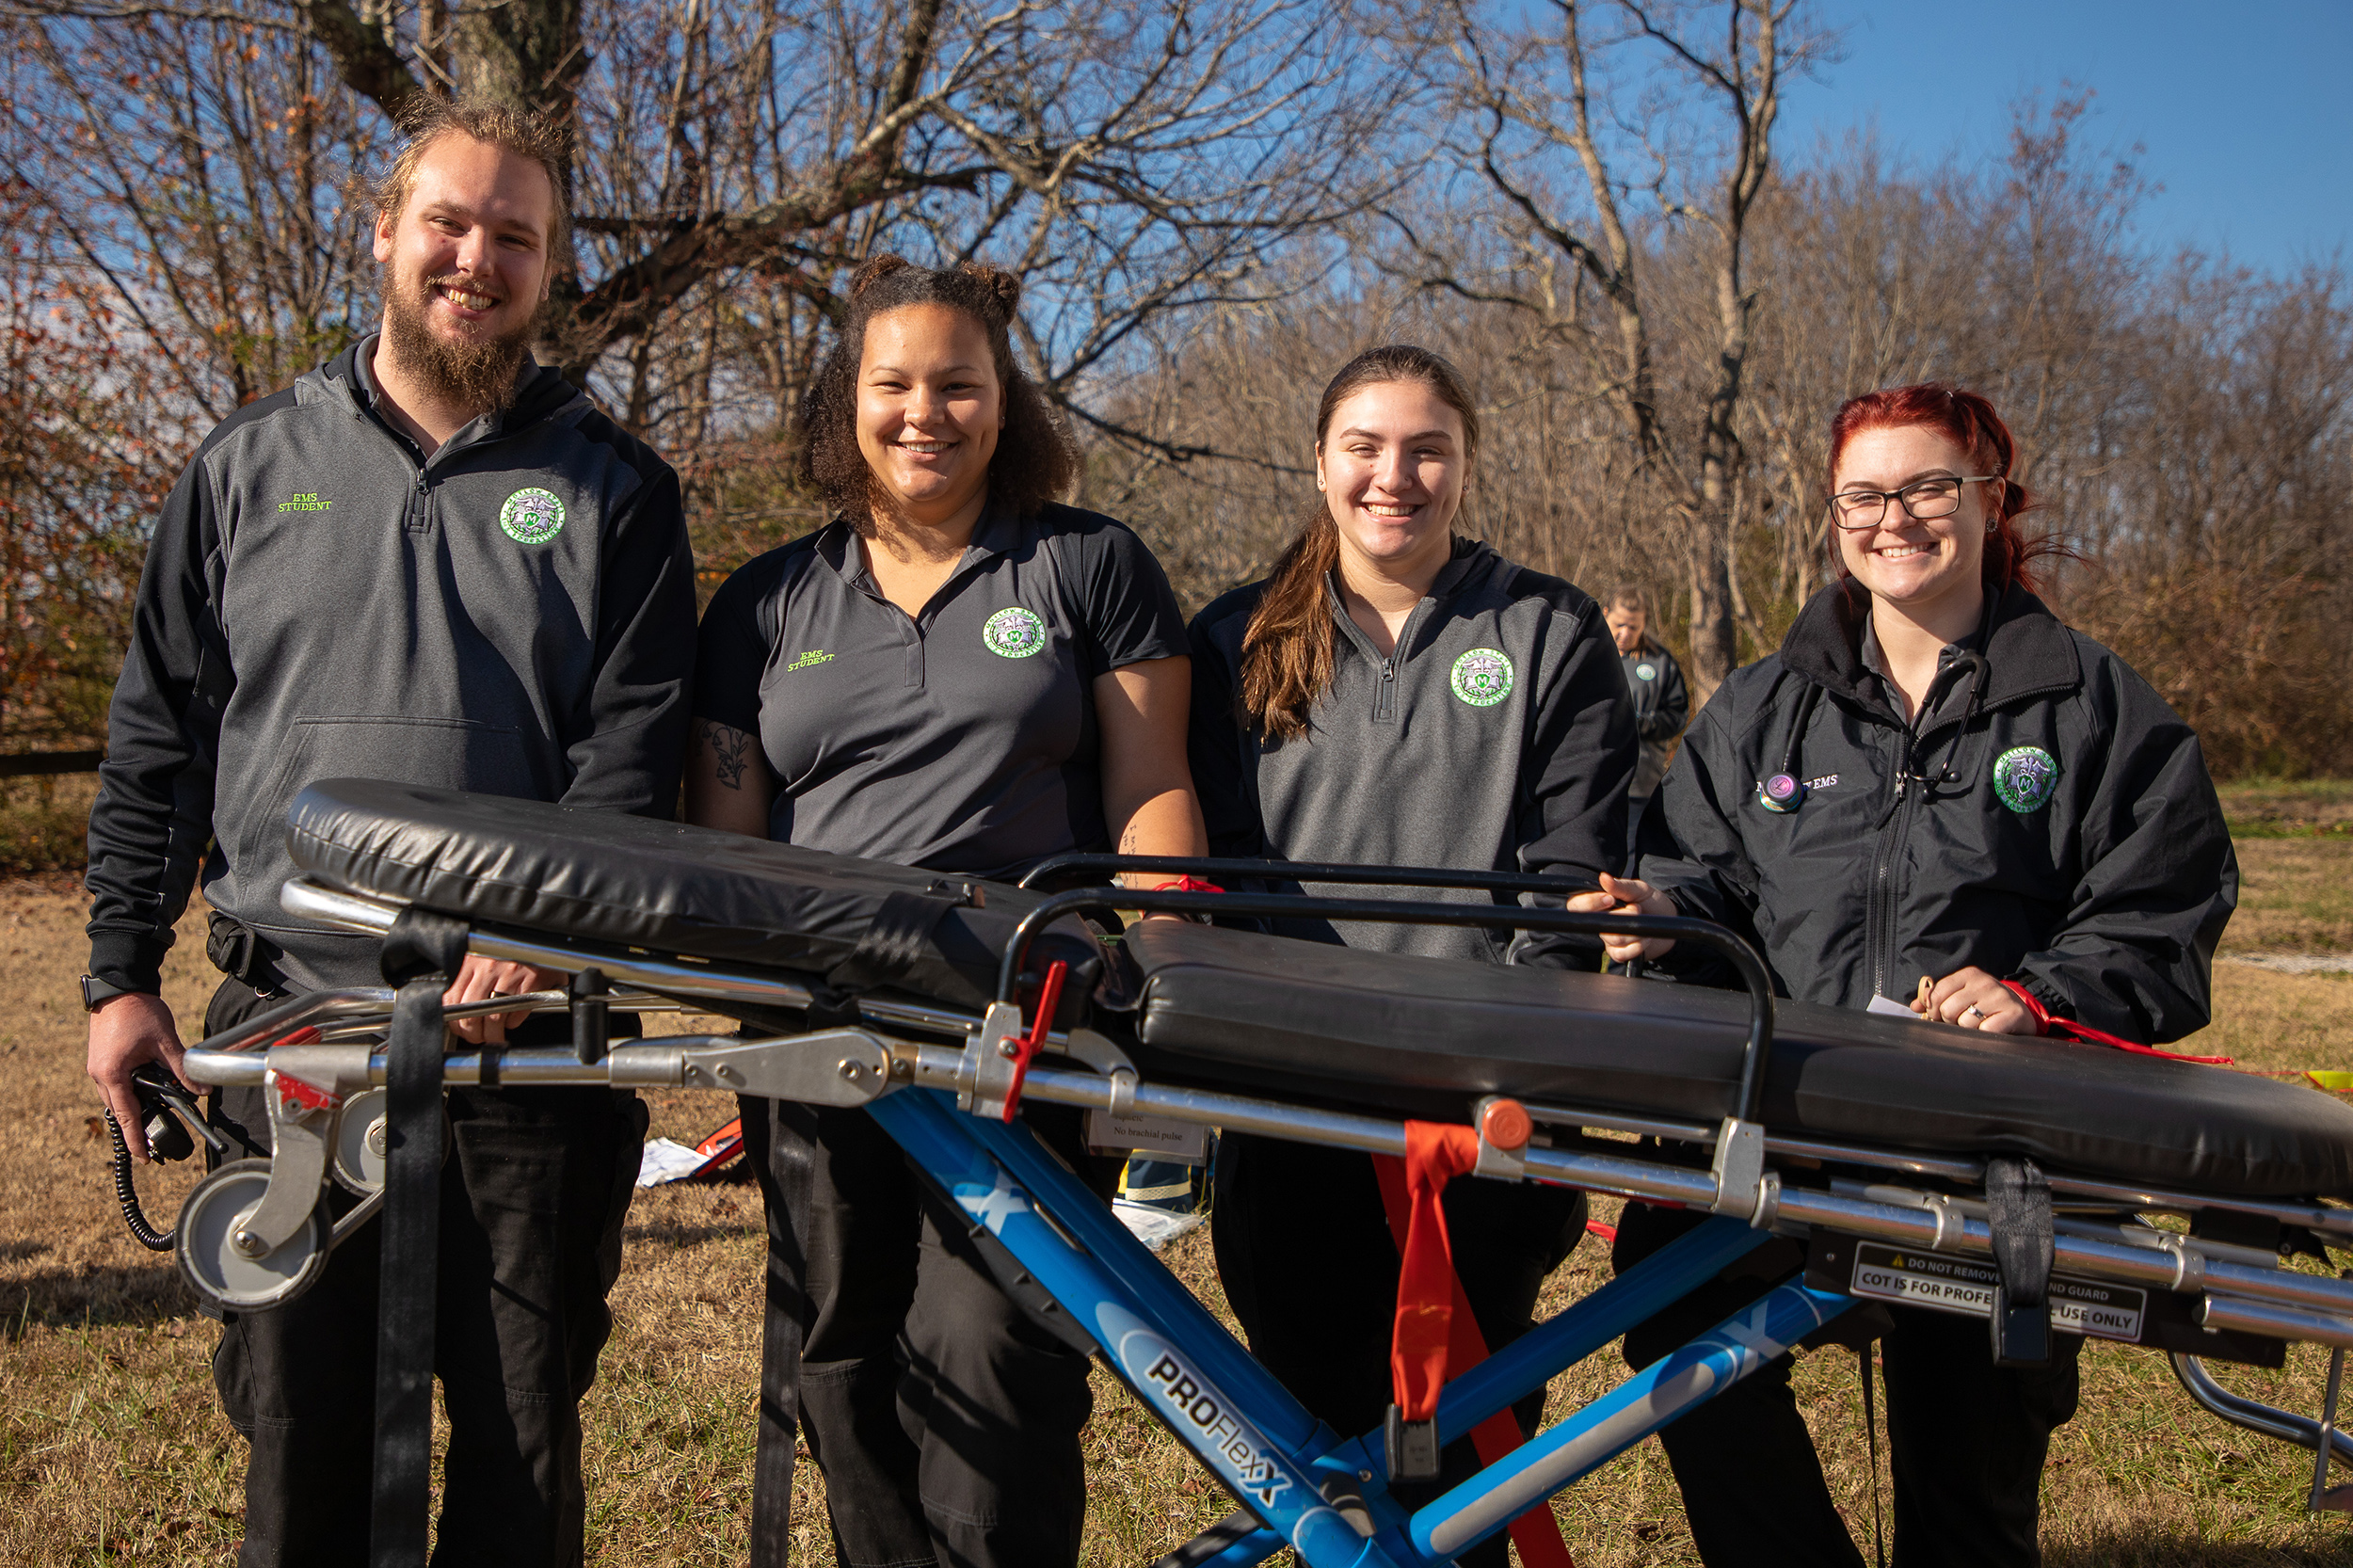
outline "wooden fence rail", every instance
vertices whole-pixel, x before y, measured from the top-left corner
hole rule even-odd
[[[0,754],[0,777],[71,775],[95,772],[105,758],[102,750],[39,752],[9,754]]]

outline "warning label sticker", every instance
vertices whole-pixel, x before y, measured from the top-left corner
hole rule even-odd
[[[1990,1318],[1998,1274],[1991,1262],[1867,1243],[1856,1243],[1850,1288],[1852,1295]],[[2050,1281],[2051,1322],[2055,1329],[2078,1335],[2127,1341],[2140,1339],[2148,1303],[2145,1290],[2055,1274]]]

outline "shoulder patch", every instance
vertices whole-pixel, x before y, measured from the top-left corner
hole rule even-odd
[[[2005,807],[2018,815],[2029,814],[2042,808],[2050,799],[2060,773],[2057,759],[2041,747],[2016,746],[2003,753],[1994,762],[1993,772],[1993,789]]]
[[[1449,675],[1450,689],[1459,699],[1472,707],[1489,708],[1506,699],[1514,688],[1515,673],[1510,658],[1497,648],[1483,648],[1467,650],[1455,661]]]
[[[560,500],[549,490],[537,488],[525,488],[511,494],[502,506],[499,516],[500,528],[511,538],[521,544],[541,544],[552,539],[560,533],[566,520],[566,511]]]
[[[990,651],[1005,658],[1024,658],[1043,651],[1047,644],[1045,625],[1035,613],[1022,606],[1012,606],[998,611],[988,618],[983,629],[983,641]]]

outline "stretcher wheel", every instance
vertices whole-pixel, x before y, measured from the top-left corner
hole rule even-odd
[[[225,1164],[195,1186],[183,1205],[176,1229],[174,1249],[183,1272],[199,1292],[225,1310],[250,1311],[280,1305],[297,1297],[314,1283],[328,1257],[327,1230],[314,1211],[292,1239],[263,1257],[248,1257],[231,1240],[240,1218],[260,1203],[269,1181],[270,1160],[250,1158]]]
[[[349,1096],[344,1103],[333,1151],[332,1172],[339,1184],[358,1195],[368,1196],[383,1188],[386,1171],[387,1090],[374,1087]]]

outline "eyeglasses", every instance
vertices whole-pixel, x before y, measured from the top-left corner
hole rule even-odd
[[[1953,514],[1959,506],[1963,485],[2000,479],[2001,474],[1971,476],[1939,476],[1922,479],[1893,491],[1860,489],[1839,491],[1831,498],[1833,520],[1842,530],[1858,531],[1881,525],[1889,500],[1897,502],[1908,518],[1926,521]]]

